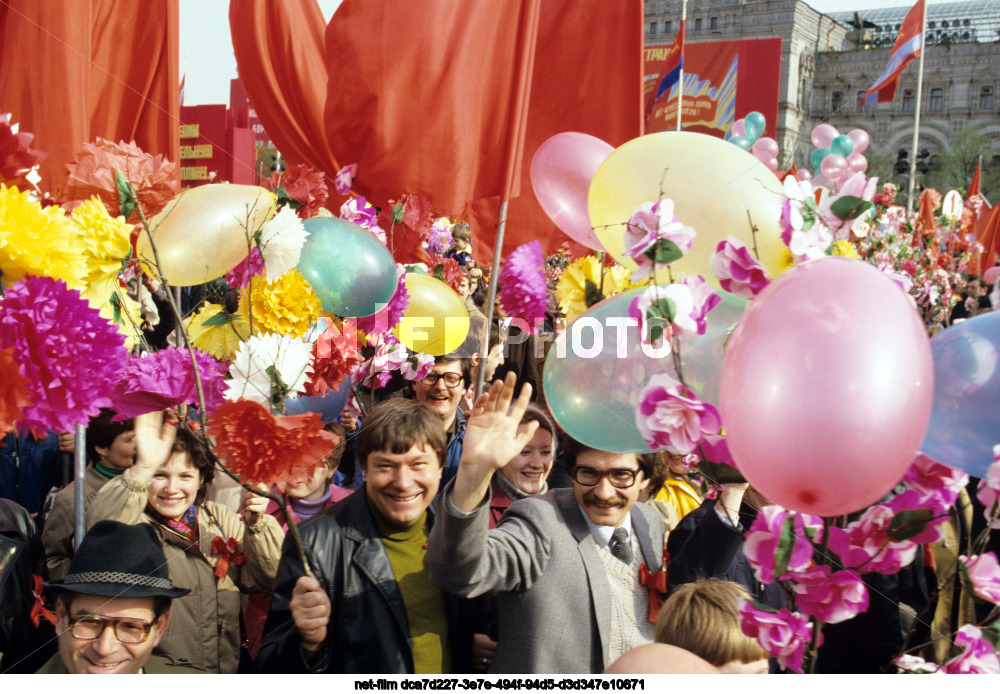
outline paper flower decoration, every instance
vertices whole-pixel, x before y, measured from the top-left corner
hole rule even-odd
[[[14,348],[0,349],[0,436],[5,435],[15,429],[14,422],[23,418],[25,409],[31,402],[31,393],[24,378],[19,371],[20,365],[14,357]]]
[[[141,150],[135,143],[114,142],[97,137],[96,142],[84,144],[83,148],[67,166],[69,171],[64,198],[67,203],[86,200],[95,195],[99,197],[111,215],[119,214],[119,195],[114,173],[116,167],[136,189],[138,199],[146,217],[150,218],[160,211],[168,202],[180,193],[177,163],[166,160],[163,155],[151,155]]]
[[[131,251],[130,236],[131,230],[122,216],[111,217],[100,199],[95,196],[75,209],[70,216],[76,225],[84,268],[84,276],[85,288],[82,295],[99,305],[108,301],[118,283],[117,278],[123,263]]]
[[[639,403],[636,409],[635,421],[640,434],[652,450],[663,448],[678,455],[685,455],[693,451],[704,435],[717,434],[720,429],[720,417],[715,407],[697,399],[692,391],[668,374],[653,374],[639,395]]]
[[[348,195],[358,168],[356,163],[345,166],[335,174],[334,183],[336,192],[341,195]]]
[[[13,181],[25,175],[39,162],[45,158],[48,154],[29,148],[35,136],[28,132],[20,132],[18,123],[10,124],[11,113],[0,114],[0,181]]]
[[[162,350],[129,359],[111,395],[116,415],[114,419],[120,421],[146,413],[175,407],[182,402],[199,406],[196,382],[189,352],[172,346]],[[209,411],[223,399],[224,380],[227,367],[206,354],[195,350],[195,357],[206,407]]]
[[[276,417],[260,404],[245,400],[222,403],[212,414],[207,425],[207,433],[214,438],[216,454],[222,459],[227,470],[239,477],[241,483],[263,484],[270,488],[283,483],[296,474],[312,468],[323,461],[337,445],[338,437],[324,430],[319,414],[311,412],[299,415]]]
[[[332,324],[321,334],[313,345],[313,373],[306,385],[305,392],[307,396],[324,396],[331,389],[338,388],[340,384],[360,360],[358,346],[359,336],[345,321],[340,330]]]
[[[74,290],[67,288],[64,282],[53,278],[29,276],[11,287],[0,302],[0,350],[13,347],[21,365],[20,371],[33,394],[32,404],[25,408],[24,426],[39,435],[46,430],[66,431],[98,414],[101,407],[111,406],[110,393],[126,358],[122,335]]]
[[[446,258],[440,257],[432,253],[428,253],[431,262],[430,263],[431,274],[436,278],[444,282],[455,291],[458,292],[461,281],[467,276],[455,258]]]
[[[451,229],[452,225],[447,217],[442,217],[435,220],[431,227],[430,232],[424,242],[428,252],[438,256],[442,256],[451,247],[452,243]]]
[[[536,240],[520,246],[510,253],[503,265],[498,279],[500,287],[499,294],[500,305],[509,317],[521,319],[526,323],[528,334],[535,334],[543,322],[548,305],[547,286],[544,272],[545,264],[544,253],[540,241]]]
[[[249,308],[254,332],[267,332],[298,337],[305,335],[311,326],[319,317],[322,305],[311,286],[301,273],[296,270],[290,270],[271,282],[252,282],[249,291],[243,290],[240,300],[240,313],[246,315]]]
[[[285,397],[297,395],[304,391],[306,381],[312,371],[311,362],[312,350],[311,345],[296,338],[271,334],[250,337],[248,341],[241,344],[232,362],[230,372],[231,378],[226,380],[227,390],[225,397],[231,401],[245,399],[267,405],[281,402]]]
[[[0,184],[0,274],[5,285],[9,286],[28,275],[42,275],[61,279],[71,288],[82,289],[84,268],[75,228],[62,210],[55,206],[44,207],[30,199],[29,194]]]
[[[241,288],[246,287],[252,277],[263,276],[265,268],[264,261],[260,251],[256,246],[252,246],[249,255],[234,268],[224,276],[230,288]]]
[[[722,289],[742,298],[751,299],[767,285],[770,279],[766,268],[752,254],[744,242],[734,236],[730,236],[718,243],[716,250],[710,257],[709,262],[710,267],[717,278]]]
[[[377,209],[373,206],[363,197],[354,197],[345,202],[340,209],[340,218],[358,225],[364,228],[371,230],[378,227],[377,218]]]
[[[264,223],[261,229],[260,250],[263,259],[267,277],[272,280],[280,277],[297,266],[301,257],[301,251],[309,235],[300,218],[290,208],[284,207],[272,219]]]
[[[249,338],[251,333],[247,316],[242,314],[227,314],[223,306],[212,303],[207,303],[185,324],[194,347],[220,360],[229,360],[234,356],[241,343]]]
[[[604,269],[603,291],[601,291],[601,264],[595,256],[589,255],[581,258],[568,265],[562,273],[556,286],[555,295],[561,309],[569,322],[595,303],[614,294],[624,291],[630,287],[629,273],[627,269],[617,264]]]
[[[357,319],[357,329],[368,336],[375,337],[388,332],[398,324],[409,304],[410,298],[404,282],[406,269],[397,263],[398,282],[396,291],[385,308],[371,316],[362,317]]]
[[[98,304],[100,315],[114,325],[125,340],[124,345],[127,351],[131,350],[139,340],[142,329],[143,313],[141,304],[130,297],[123,287],[117,285],[113,285],[112,293],[108,299],[102,303]]]
[[[624,232],[625,254],[635,260],[637,268],[632,274],[632,281],[639,281],[649,276],[657,264],[668,264],[682,257],[692,246],[695,233],[694,229],[685,225],[674,214],[674,202],[670,199],[665,199],[655,202],[644,202],[635,211],[629,221]]]
[[[285,171],[272,175],[266,182],[267,188],[278,194],[277,188],[283,188],[285,196],[301,206],[295,212],[300,219],[307,219],[315,215],[328,199],[328,190],[325,180],[325,174],[303,164],[291,164]]]

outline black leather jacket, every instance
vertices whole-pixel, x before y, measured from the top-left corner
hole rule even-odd
[[[292,589],[304,570],[293,548],[290,533],[286,538],[271,600],[263,641],[256,663],[258,671],[288,673],[367,673],[412,674],[414,670],[412,647],[403,600],[365,499],[363,487],[352,495],[319,513],[299,526],[310,569],[326,591],[331,602],[331,613],[326,639],[322,647],[308,662],[303,658],[299,637],[289,609]],[[449,642],[455,672],[471,672],[473,616],[469,601],[446,595],[449,623]]]

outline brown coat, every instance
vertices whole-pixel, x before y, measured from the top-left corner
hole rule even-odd
[[[65,579],[74,552],[75,524],[75,480],[56,494],[41,536],[46,556],[45,560],[48,580]],[[91,465],[86,468],[84,480],[85,489],[84,496],[85,509],[108,480]]]
[[[284,533],[275,519],[263,515],[254,526],[247,526],[239,517],[224,506],[209,501],[198,508],[199,540],[197,547],[145,513],[149,484],[137,484],[127,472],[104,485],[90,505],[86,517],[88,528],[100,520],[111,519],[132,524],[143,522],[151,524],[160,538],[168,563],[170,578],[176,586],[191,589],[192,593],[173,601],[169,625],[160,646],[165,652],[212,673],[236,673],[239,661],[239,617],[241,605],[240,592],[271,592],[280,557]],[[235,538],[239,544],[237,553],[245,556],[244,564],[230,562],[225,578],[217,579],[213,573],[222,555],[212,552],[213,538]]]

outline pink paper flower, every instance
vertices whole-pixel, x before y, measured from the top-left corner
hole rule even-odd
[[[186,349],[168,347],[142,356],[134,356],[129,359],[111,395],[114,408],[116,412],[115,420],[120,421],[150,412],[177,407],[181,402],[198,406],[197,388],[189,354]],[[228,367],[205,353],[195,350],[195,358],[202,385],[206,408],[210,411],[224,399],[225,378]]]
[[[534,334],[542,324],[548,307],[548,290],[544,274],[545,260],[543,249],[540,241],[536,240],[520,246],[510,253],[503,265],[498,279],[500,287],[499,294],[500,305],[509,317],[520,319],[526,323],[528,334]]]
[[[696,307],[695,298],[689,285],[675,283],[666,286],[652,285],[646,288],[643,293],[633,298],[628,307],[629,316],[637,321],[640,329],[640,340],[658,349],[665,341],[669,341],[674,335],[683,340],[699,334],[699,325],[695,319],[695,315],[701,315],[701,307]]]
[[[996,555],[991,552],[976,556],[960,556],[959,558],[967,568],[968,577],[972,584],[974,595],[979,598],[1000,606],[1000,568]]]
[[[20,371],[32,393],[32,403],[24,408],[23,427],[41,436],[46,430],[67,431],[100,413],[100,408],[111,406],[110,393],[127,356],[123,334],[74,290],[68,289],[64,281],[46,277],[28,276],[10,286],[0,304],[0,349],[12,348],[20,363]]]
[[[930,674],[940,671],[940,666],[935,663],[928,663],[921,657],[910,654],[905,654],[896,658],[893,662],[897,668],[899,674]]]
[[[654,374],[639,395],[639,404],[636,410],[636,423],[640,433],[651,449],[663,448],[675,454],[684,455],[692,451],[705,434],[719,434],[721,420],[715,407],[697,399],[692,391],[668,374]]]
[[[791,669],[799,674],[803,674],[802,663],[806,646],[811,641],[813,628],[807,616],[784,609],[776,612],[771,612],[759,609],[750,602],[740,597],[741,628],[743,633],[755,639],[771,656],[775,658],[783,669]],[[824,641],[820,632],[817,647]]]
[[[768,284],[770,278],[763,264],[753,256],[747,246],[735,236],[729,236],[726,240],[720,241],[715,251],[711,256],[709,262],[711,269],[718,279],[722,289],[743,298],[752,299]]]
[[[811,563],[813,555],[813,547],[805,533],[806,521],[813,527],[823,524],[818,518],[793,512],[776,505],[769,505],[760,510],[757,517],[751,525],[744,542],[743,552],[753,569],[756,577],[762,583],[770,583],[775,580],[776,556],[784,525],[788,519],[792,519],[795,541],[789,556],[786,570],[777,578],[782,580],[806,570]]]
[[[444,216],[435,220],[431,227],[430,231],[424,242],[427,250],[437,256],[444,256],[444,253],[451,248],[452,241],[451,230],[451,225],[449,219]]]
[[[1000,519],[993,520],[993,512],[1000,499],[1000,444],[993,448],[994,456],[994,461],[987,470],[987,475],[981,479],[978,487],[977,498],[984,506],[984,515],[991,528],[1000,528]]]
[[[700,275],[681,276],[680,282],[690,289],[693,300],[693,306],[690,315],[691,320],[696,324],[696,335],[704,335],[707,329],[707,314],[721,302],[721,298],[715,291],[713,286]]]
[[[884,504],[878,504],[867,509],[859,519],[848,526],[847,530],[852,546],[863,550],[870,560],[858,569],[861,573],[876,572],[887,574],[895,573],[912,562],[920,544],[928,544],[938,541],[943,537],[940,525],[947,518],[940,518],[928,525],[922,532],[908,539],[902,540],[890,540],[887,532],[893,519],[899,512],[909,509],[930,508],[932,500],[913,490],[908,490]]]
[[[952,506],[956,501],[960,492],[968,484],[969,478],[965,473],[942,464],[922,454],[918,454],[904,475],[903,480],[907,487],[926,496],[935,497],[937,503],[940,507],[945,508]]]
[[[883,262],[878,265],[878,269],[895,283],[908,295],[913,286],[913,282],[909,273],[904,270],[897,271],[891,264]]]
[[[845,621],[865,611],[869,605],[869,596],[867,588],[856,572],[848,570],[830,572],[830,566],[822,565],[814,567],[796,575],[792,587],[796,594],[795,603],[802,612],[824,623],[837,623]]]
[[[418,352],[407,357],[400,366],[400,371],[404,378],[411,381],[416,381],[423,378],[432,371],[435,361],[433,356]]]
[[[735,468],[736,464],[728,448],[725,436],[721,434],[705,434],[698,446],[700,453],[686,456],[684,461],[689,470],[693,471],[697,469],[697,465],[700,460],[727,464]]]
[[[668,198],[657,202],[646,202],[641,204],[633,214],[628,223],[624,233],[625,255],[633,258],[638,267],[632,274],[632,281],[636,282],[648,277],[655,263],[665,264],[677,259],[691,249],[696,233],[692,228],[684,225],[674,214],[674,202]],[[663,250],[669,248],[664,257]]]
[[[983,637],[980,629],[970,624],[966,624],[957,633],[955,639],[955,645],[964,649],[962,654],[944,663],[941,671],[950,674],[995,674],[1000,673],[1000,662],[995,647]]]
[[[406,271],[404,267],[397,263],[397,271],[398,279],[396,291],[386,306],[381,310],[371,316],[362,317],[357,319],[357,329],[369,335],[369,341],[388,332],[399,323],[410,301],[409,295],[404,282]]]
[[[354,197],[345,202],[342,206],[340,212],[340,218],[353,223],[366,229],[377,236],[381,233],[380,240],[385,241],[384,232],[377,226],[377,211],[375,207],[369,204],[364,197]]]
[[[348,195],[358,168],[358,164],[350,164],[340,169],[335,175],[334,182],[336,192],[341,195]]]
[[[256,246],[252,246],[249,255],[234,268],[230,272],[226,274],[225,279],[231,288],[242,288],[248,285],[251,277],[259,277],[263,275],[264,271],[264,262],[261,254],[259,250]]]

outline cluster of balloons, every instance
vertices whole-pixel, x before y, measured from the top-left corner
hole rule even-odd
[[[767,166],[772,172],[777,171],[778,166],[777,157],[779,150],[778,143],[771,137],[762,137],[766,127],[766,120],[762,113],[754,111],[735,121],[725,139],[729,142],[752,154]]]
[[[810,162],[814,169],[813,183],[835,190],[848,178],[856,173],[868,171],[868,159],[862,154],[868,147],[870,142],[868,133],[861,129],[853,129],[847,135],[842,134],[832,125],[822,122],[811,130],[811,142],[816,147],[810,155]]]

